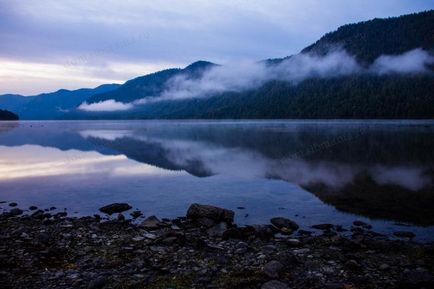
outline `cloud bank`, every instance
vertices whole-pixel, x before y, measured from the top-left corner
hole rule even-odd
[[[361,66],[354,57],[344,50],[337,47],[324,56],[306,53],[302,53],[292,56],[276,64],[270,64],[266,62],[242,62],[223,66],[219,65],[206,70],[198,79],[186,74],[175,76],[166,83],[166,88],[160,96],[140,99],[130,103],[122,103],[111,100],[90,104],[85,103],[78,108],[85,111],[106,111],[127,110],[136,106],[161,101],[186,99],[207,97],[227,92],[240,92],[252,89],[256,89],[270,81],[284,81],[296,85],[300,82],[309,78],[324,78],[339,77],[354,74],[369,74],[374,75],[397,74],[419,74],[429,72],[428,66],[434,64],[434,56],[423,50],[418,48],[399,55],[383,55],[378,58],[368,67]]]
[[[428,53],[424,50],[419,48],[407,52],[400,55],[385,55],[381,56],[375,61],[371,67],[371,71],[380,75],[394,73],[424,73],[428,71],[428,65],[434,64],[434,57]]]
[[[135,106],[131,103],[124,103],[115,101],[110,99],[102,102],[87,104],[89,103],[85,102],[79,106],[79,110],[91,112],[104,112],[121,111],[128,110],[134,107]]]

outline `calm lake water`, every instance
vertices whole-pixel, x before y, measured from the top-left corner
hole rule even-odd
[[[96,214],[99,207],[114,202],[128,202],[148,216],[175,217],[184,215],[190,203],[196,202],[216,205],[235,210],[238,224],[266,223],[273,216],[286,216],[305,227],[320,223],[341,224],[348,228],[355,219],[371,223],[376,231],[390,234],[398,229],[416,232],[419,240],[434,240],[434,123],[430,121],[80,121],[71,122],[40,121],[36,122],[0,122],[0,201],[16,201],[22,209],[34,204],[44,209],[53,206],[61,210],[66,207],[71,215]],[[9,208],[4,202],[1,210]]]

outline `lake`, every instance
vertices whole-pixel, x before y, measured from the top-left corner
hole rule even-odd
[[[23,210],[32,204],[45,209],[54,206],[59,210],[66,208],[70,214],[79,216],[98,213],[98,207],[115,202],[126,202],[139,209],[147,216],[172,217],[183,216],[192,202],[216,205],[234,210],[238,224],[266,223],[271,217],[284,216],[296,221],[304,228],[320,223],[342,224],[347,229],[355,219],[371,223],[375,230],[389,235],[398,230],[415,231],[418,240],[434,240],[434,121],[371,121],[29,121],[0,123],[0,201],[17,202]],[[9,209],[7,203],[2,203],[1,210]]]

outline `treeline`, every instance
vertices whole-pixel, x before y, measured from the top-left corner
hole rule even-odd
[[[228,93],[210,98],[160,102],[144,106],[131,112],[126,115],[124,111],[121,118],[210,118],[232,118],[236,119],[247,118],[283,119],[288,118],[310,118],[317,119],[350,118],[365,119],[369,118],[388,119],[403,118],[430,119],[434,118],[434,75],[392,75],[384,76],[362,75],[354,75],[346,77],[323,79],[308,79],[296,85],[284,82],[270,82],[259,89],[242,93]],[[104,117],[117,118],[116,114]]]
[[[434,10],[430,10],[425,12],[384,19],[374,19],[369,21],[341,26],[335,31],[325,35],[315,43],[305,48],[302,52],[313,52],[323,54],[329,50],[331,45],[333,46],[340,45],[357,58],[360,62],[371,63],[378,57],[383,54],[400,54],[416,48],[422,48],[426,50],[431,50],[434,46]]]
[[[18,115],[12,112],[5,110],[0,109],[0,120],[17,120],[19,119]]]

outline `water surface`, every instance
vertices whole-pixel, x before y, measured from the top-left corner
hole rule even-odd
[[[42,208],[55,206],[59,209],[67,208],[71,214],[82,215],[97,213],[99,207],[112,202],[128,202],[148,216],[173,217],[184,215],[188,205],[194,202],[212,204],[235,210],[238,224],[266,223],[273,216],[287,216],[305,227],[319,223],[337,223],[349,227],[355,219],[370,222],[377,231],[389,234],[397,230],[411,230],[418,235],[419,240],[434,240],[434,123],[429,121],[77,121],[71,122],[37,121],[31,122],[0,122],[0,201],[16,201],[22,209],[34,204]]]

